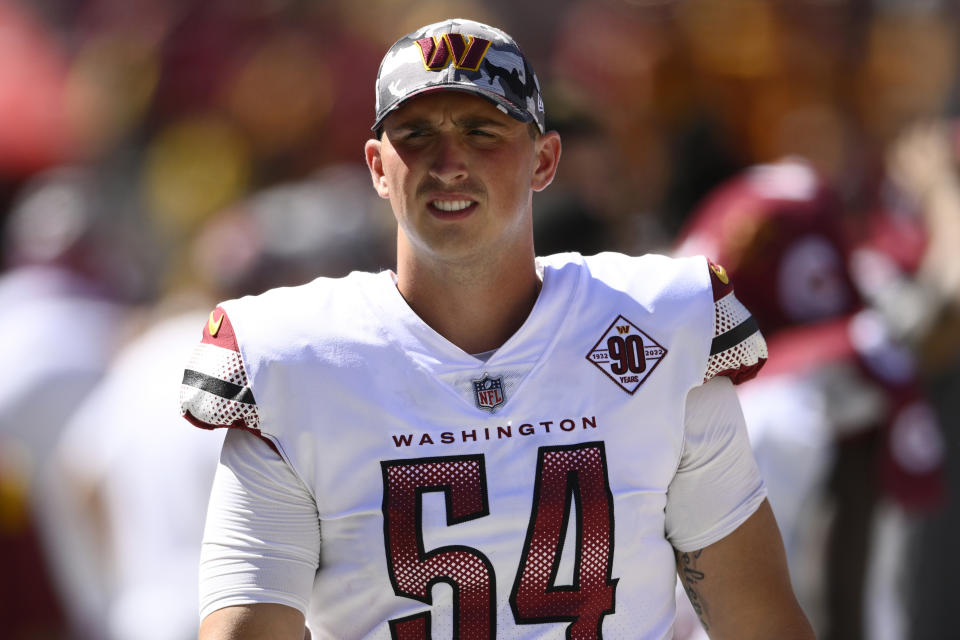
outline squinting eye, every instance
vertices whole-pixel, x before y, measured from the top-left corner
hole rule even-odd
[[[494,137],[493,134],[487,131],[479,129],[474,129],[470,131],[470,135],[475,135],[483,137]]]

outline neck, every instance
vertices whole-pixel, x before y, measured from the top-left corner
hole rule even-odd
[[[486,260],[481,264],[425,264],[421,261],[398,259],[398,289],[408,304],[419,317],[441,335],[467,353],[475,354],[497,349],[515,333],[527,318],[536,301],[541,285],[536,269],[532,245],[528,251],[522,251],[496,261]]]

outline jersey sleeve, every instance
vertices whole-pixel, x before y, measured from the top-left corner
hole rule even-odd
[[[714,303],[714,331],[704,381],[720,376],[728,377],[735,385],[755,377],[768,358],[767,346],[754,317],[736,297],[733,286],[727,273],[723,267],[708,260]]]
[[[217,307],[211,313],[203,330],[201,342],[196,346],[186,366],[180,389],[180,414],[196,426],[207,429],[222,427],[237,427],[259,433],[259,415],[233,327],[223,307]]]
[[[285,604],[306,614],[319,561],[321,540],[319,515],[312,495],[287,462],[259,438],[243,430],[231,429],[226,435],[209,502],[201,551],[199,578],[201,619],[218,609],[230,606],[260,603]]]
[[[731,533],[752,515],[766,497],[767,492],[751,449],[742,412],[737,395],[730,381],[721,377],[694,388],[688,393],[684,421],[684,445],[678,470],[668,488],[665,515],[666,537],[677,550],[684,551],[698,550],[715,542]]]

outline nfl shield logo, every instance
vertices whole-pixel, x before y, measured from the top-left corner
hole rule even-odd
[[[505,399],[503,391],[503,377],[491,378],[486,372],[481,380],[473,380],[473,385],[475,398],[478,408],[484,409],[492,411],[496,407],[504,403]]]

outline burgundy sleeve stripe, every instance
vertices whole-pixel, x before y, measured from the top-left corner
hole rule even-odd
[[[727,350],[746,340],[751,335],[759,331],[758,324],[753,316],[750,316],[735,327],[717,336],[712,340],[710,354],[712,356]]]
[[[182,383],[202,390],[222,398],[246,404],[253,405],[255,402],[251,388],[234,384],[190,369],[185,369]]]

